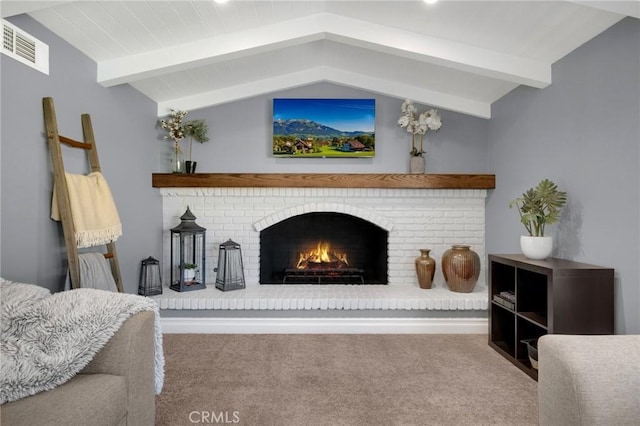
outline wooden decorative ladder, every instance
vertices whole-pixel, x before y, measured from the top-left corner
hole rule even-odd
[[[67,254],[70,279],[72,288],[81,288],[78,254],[79,254],[75,236],[75,230],[68,191],[62,154],[61,143],[70,147],[84,149],[87,154],[91,172],[97,172],[101,171],[90,115],[86,114],[81,114],[84,142],[77,141],[59,134],[53,99],[46,96],[43,100],[44,117],[47,139],[50,151],[53,170],[54,184],[56,188],[56,194]],[[122,282],[116,249],[115,242],[108,242],[106,246],[105,258],[109,260],[111,269],[118,292],[123,292]]]

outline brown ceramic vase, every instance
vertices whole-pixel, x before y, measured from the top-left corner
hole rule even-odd
[[[420,288],[425,289],[431,289],[435,272],[436,267],[436,263],[434,259],[429,256],[430,249],[420,249],[421,255],[415,259],[415,263],[416,271]]]
[[[477,253],[470,249],[469,245],[452,245],[452,247],[444,252],[442,259],[442,270],[446,283],[450,290],[454,292],[467,293],[472,292],[478,280],[480,272],[480,259]]]

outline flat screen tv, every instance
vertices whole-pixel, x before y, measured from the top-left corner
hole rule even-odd
[[[375,99],[332,99],[316,98],[312,99],[294,98],[274,98],[273,103],[273,153],[274,157],[311,158],[375,157]]]

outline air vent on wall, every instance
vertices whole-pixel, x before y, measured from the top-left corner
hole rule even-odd
[[[18,28],[7,21],[3,20],[3,36],[2,53],[38,70],[48,75],[49,73],[49,51],[48,46],[39,40]]]

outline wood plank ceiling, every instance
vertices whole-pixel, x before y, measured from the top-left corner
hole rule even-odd
[[[161,116],[170,108],[191,110],[320,82],[328,82],[400,98],[410,98],[420,103],[489,119],[492,104],[520,84],[542,89],[552,83],[551,67],[553,63],[628,15],[638,17],[640,5],[637,1],[614,2],[544,1],[462,1],[442,0],[432,6],[423,1],[291,0],[232,0],[224,4],[198,0],[150,1],[135,0],[79,1],[2,1],[2,17],[25,12],[95,61],[97,65],[97,82],[107,87],[129,84],[156,102]]]

